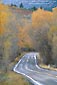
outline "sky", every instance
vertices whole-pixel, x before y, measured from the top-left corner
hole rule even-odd
[[[57,1],[57,0],[1,0],[5,2],[3,3],[10,3],[8,4],[12,3],[16,3],[16,4],[21,2],[26,3],[27,2],[31,3],[35,2],[40,3],[38,2],[46,3],[44,2],[49,2],[53,1],[51,2]]]
[[[27,8],[35,6],[38,7],[43,6],[41,7],[47,8],[51,8],[57,6],[57,0],[4,0],[0,0],[0,2],[3,1],[4,4],[11,4],[12,3],[17,5],[18,7],[21,2],[22,2],[25,8],[26,7]]]

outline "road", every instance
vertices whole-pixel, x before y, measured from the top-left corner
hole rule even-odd
[[[37,57],[35,56],[39,56],[39,53],[34,52],[36,53],[33,52],[31,53],[29,53],[25,54],[15,66],[13,70],[15,70],[13,71],[23,75],[24,76],[32,83],[35,85],[57,85],[57,71],[53,71],[41,68],[37,65]]]

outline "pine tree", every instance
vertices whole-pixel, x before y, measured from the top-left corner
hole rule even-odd
[[[21,2],[20,7],[21,8],[23,8],[23,4]]]

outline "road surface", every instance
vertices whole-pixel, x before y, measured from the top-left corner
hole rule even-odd
[[[23,75],[24,76],[28,79],[29,79],[29,81],[35,85],[57,85],[57,72],[55,71],[48,70],[41,68],[37,65],[37,57],[35,56],[39,56],[39,53],[37,53],[31,52],[33,53],[28,53],[21,58],[20,60],[15,66],[13,70],[15,70],[13,71]]]

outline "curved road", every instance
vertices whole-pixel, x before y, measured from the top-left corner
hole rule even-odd
[[[31,52],[33,53],[28,53],[22,57],[22,58],[15,66],[13,70],[15,70],[13,71],[23,75],[24,76],[29,79],[29,81],[33,83],[35,85],[57,85],[57,72],[56,71],[52,71],[40,68],[37,64],[37,58],[36,60],[37,57],[35,56],[39,56],[39,53],[37,53]]]

